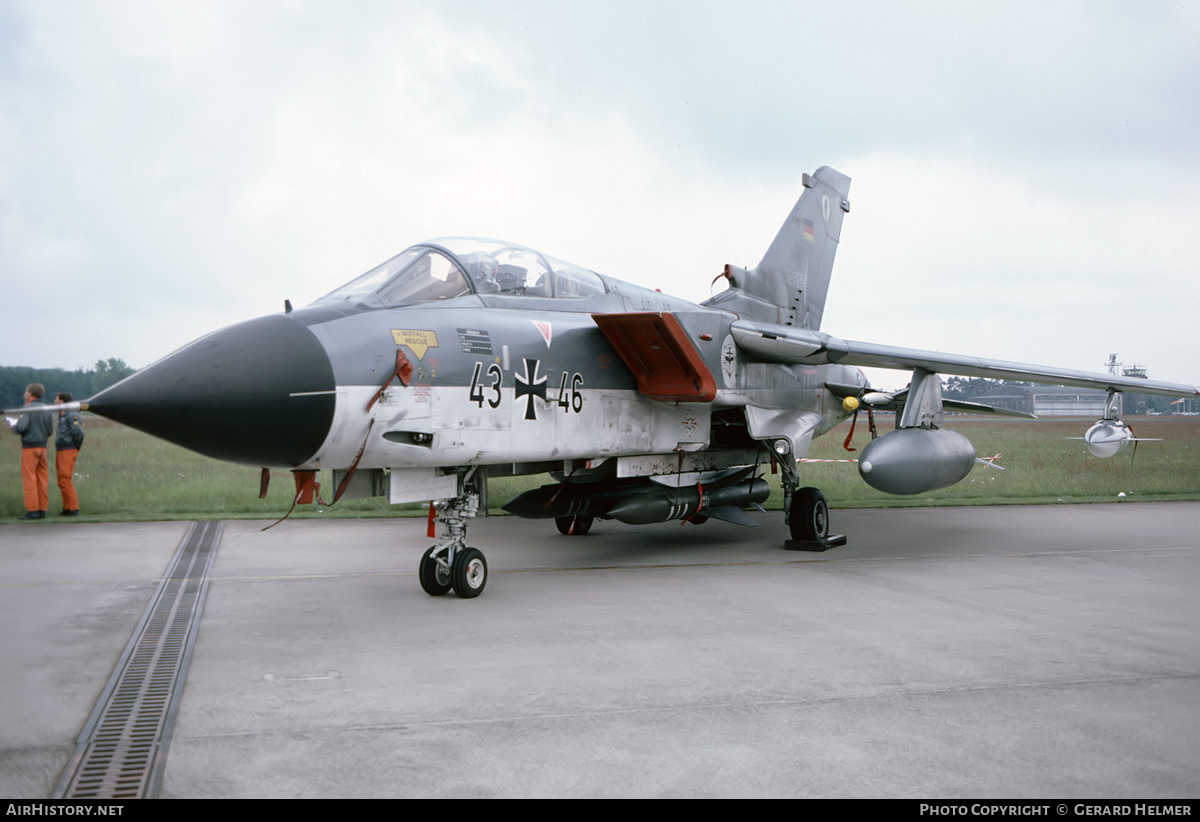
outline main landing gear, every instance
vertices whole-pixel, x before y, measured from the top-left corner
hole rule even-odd
[[[846,543],[845,535],[829,535],[829,511],[824,495],[814,487],[797,488],[799,477],[794,462],[789,459],[780,460],[783,476],[785,517],[792,537],[784,543],[784,549],[821,552]]]
[[[477,513],[480,501],[478,493],[469,492],[462,496],[443,502],[435,519],[442,527],[438,543],[427,550],[422,557],[419,566],[419,580],[424,591],[432,596],[441,596],[452,590],[461,598],[474,598],[482,593],[486,584],[488,572],[485,556],[478,549],[466,546],[466,521]]]
[[[816,488],[807,487],[799,489],[792,494],[786,515],[792,539],[785,541],[784,546],[786,550],[799,550],[821,552],[846,543],[846,536],[829,534],[829,515],[827,503],[822,493]]]

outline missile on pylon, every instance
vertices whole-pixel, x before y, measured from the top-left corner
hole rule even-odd
[[[583,516],[611,518],[630,524],[645,524],[686,518],[718,508],[743,506],[765,501],[770,493],[769,484],[760,477],[737,483],[709,487],[702,484],[673,488],[642,480],[614,483],[572,483],[545,486],[522,493],[502,506],[505,511],[526,518],[553,518]]]
[[[1127,450],[1130,444],[1142,441],[1162,441],[1158,438],[1144,438],[1134,436],[1132,429],[1121,420],[1111,419],[1101,419],[1091,426],[1082,438],[1089,453],[1098,458],[1107,459]]]
[[[604,516],[619,499],[649,491],[651,487],[648,483],[630,480],[622,482],[589,482],[550,484],[520,494],[502,506],[503,510],[523,518],[552,518],[582,516]]]
[[[653,487],[642,493],[627,496],[608,509],[607,516],[629,524],[645,524],[688,518],[724,506],[739,507],[765,501],[771,492],[768,483],[759,477],[742,483],[711,488],[695,485],[681,488]]]
[[[1101,420],[1089,428],[1083,438],[1089,453],[1098,458],[1109,458],[1125,450],[1133,439],[1131,431],[1119,420]]]

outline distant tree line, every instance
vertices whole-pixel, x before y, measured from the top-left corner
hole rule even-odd
[[[41,383],[45,388],[48,400],[53,400],[54,395],[63,391],[69,392],[77,400],[84,400],[136,371],[119,358],[109,358],[105,360],[98,360],[91,370],[79,369],[72,371],[59,368],[36,368],[24,366],[0,366],[0,405],[6,408],[19,407],[23,402],[25,388],[32,383]]]
[[[967,401],[972,400],[1015,387],[1020,388],[1032,387],[1033,383],[968,377],[952,376],[944,379],[942,391],[943,396],[947,398]]]

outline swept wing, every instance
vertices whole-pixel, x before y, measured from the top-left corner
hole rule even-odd
[[[1196,386],[1061,368],[841,339],[822,332],[755,321],[739,320],[732,323],[732,335],[740,350],[766,362],[816,365],[833,363],[863,367],[876,367],[901,370],[920,369],[934,373],[1007,380],[1020,380],[1046,384],[1093,388],[1177,397],[1200,397],[1200,390]]]

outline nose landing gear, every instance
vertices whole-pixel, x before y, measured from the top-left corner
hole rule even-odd
[[[452,590],[463,599],[478,597],[485,589],[488,573],[486,559],[480,550],[466,545],[467,519],[475,516],[479,508],[480,498],[478,493],[468,489],[465,495],[443,502],[435,520],[441,525],[441,534],[436,545],[429,548],[421,558],[418,571],[421,588],[431,596],[441,596]]]

